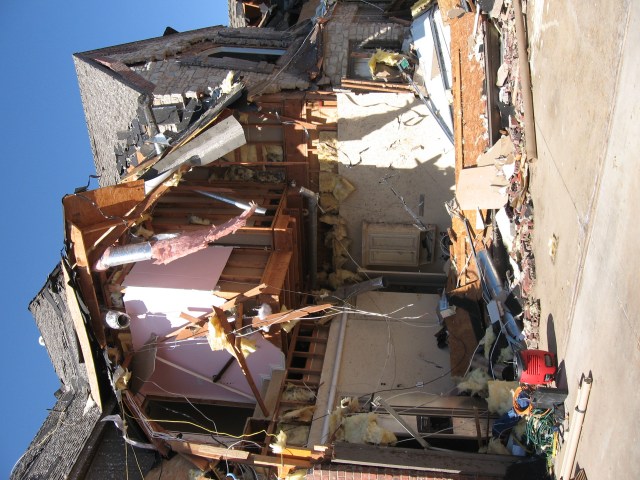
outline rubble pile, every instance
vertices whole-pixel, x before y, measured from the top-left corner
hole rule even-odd
[[[532,246],[532,236],[534,225],[534,207],[528,190],[529,184],[529,163],[532,159],[527,158],[525,147],[524,126],[524,107],[522,95],[514,9],[512,1],[507,0],[494,20],[501,33],[503,53],[503,61],[498,70],[499,99],[509,113],[507,133],[513,144],[515,157],[515,172],[509,180],[508,201],[508,213],[515,227],[515,236],[511,256],[520,268],[519,286],[524,313],[523,318],[526,342],[530,348],[537,348],[539,337],[538,330],[540,318],[540,309],[539,300],[535,298],[534,285],[536,279],[535,270],[535,262]],[[497,10],[493,8],[492,15]]]

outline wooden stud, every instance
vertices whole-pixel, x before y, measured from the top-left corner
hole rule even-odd
[[[220,322],[229,342],[233,348],[234,354],[240,366],[243,373],[244,374],[257,402],[265,417],[269,417],[269,412],[254,381],[242,350],[236,345],[235,338],[235,334],[231,331],[231,327],[224,312],[219,307],[213,307],[217,317]]]

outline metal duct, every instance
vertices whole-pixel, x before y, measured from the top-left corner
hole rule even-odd
[[[250,209],[251,205],[243,202],[226,197],[210,192],[203,191],[199,190],[195,190],[195,192],[200,194],[237,207],[245,211]],[[265,215],[267,210],[263,207],[258,207],[255,209],[255,213]]]
[[[317,288],[317,220],[318,198],[318,194],[304,187],[300,187],[299,193],[308,199],[309,207],[309,222],[310,226],[309,237],[309,246],[310,252],[309,259],[310,281],[311,290]]]
[[[144,243],[127,244],[127,245],[108,247],[95,266],[95,271],[103,271],[115,266],[152,259],[152,250],[150,242],[142,242]]]

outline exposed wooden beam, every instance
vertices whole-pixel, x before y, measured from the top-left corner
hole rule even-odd
[[[66,292],[67,303],[78,339],[84,360],[84,366],[86,367],[90,390],[92,398],[102,412],[103,408],[100,391],[97,370],[96,372],[95,361],[88,334],[86,325],[79,306],[75,291],[70,285],[70,277],[63,263],[61,266],[63,273]]]
[[[236,343],[236,338],[233,332],[224,312],[219,307],[213,307],[216,315],[221,324],[229,342],[232,345],[234,354],[243,372],[259,406],[265,417],[269,417],[270,414],[254,381],[253,377],[247,364],[246,359],[241,349]]]
[[[428,449],[430,446],[415,429],[411,426],[397,413],[395,409],[390,406],[383,398],[379,397],[374,400],[374,401],[382,406],[387,412],[393,416],[396,420],[410,435],[414,437],[417,442],[425,449]]]
[[[504,479],[508,466],[518,461],[519,457],[450,451],[406,449],[393,447],[378,447],[370,445],[361,445],[339,442],[334,445],[332,462],[336,463],[389,468],[406,469],[451,474],[459,474],[493,476]]]
[[[257,328],[263,326],[289,322],[289,321],[305,317],[313,313],[319,312],[330,308],[334,306],[333,304],[321,304],[323,305],[308,306],[295,310],[268,315],[263,320],[258,317],[254,317],[252,321],[252,325]]]

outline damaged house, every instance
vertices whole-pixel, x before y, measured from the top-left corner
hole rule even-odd
[[[467,389],[488,389],[489,400],[463,394],[456,382],[468,372],[484,330],[481,316],[469,304],[468,287],[449,275],[457,238],[445,203],[453,197],[459,171],[454,109],[448,105],[453,85],[452,64],[441,52],[451,49],[449,22],[435,7],[412,12],[413,1],[291,1],[253,2],[229,1],[231,27],[213,27],[181,33],[168,28],[162,37],[75,54],[74,59],[100,188],[81,188],[63,198],[65,255],[31,307],[55,365],[61,350],[73,355],[74,375],[57,368],[63,387],[54,411],[14,470],[11,478],[95,478],[107,472],[155,478],[151,469],[196,469],[203,478],[264,476],[326,478],[338,472],[436,478],[504,478],[517,457],[486,453],[495,420],[511,406],[510,382]],[[61,464],[54,453],[70,427],[56,428],[54,414],[83,426]],[[65,327],[65,336],[45,335],[48,314]],[[443,292],[463,288],[458,306],[443,306]],[[63,337],[70,347],[53,349]]]

